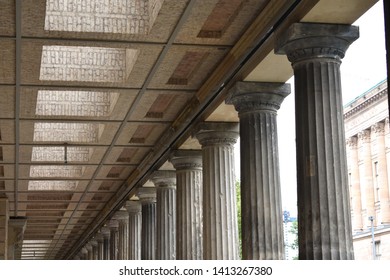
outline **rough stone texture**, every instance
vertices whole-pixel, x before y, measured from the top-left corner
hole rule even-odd
[[[111,232],[110,228],[106,225],[101,230],[101,232],[103,236],[103,260],[110,260],[110,242]]]
[[[110,229],[110,260],[117,260],[118,258],[118,232],[119,224],[117,220],[111,219],[108,224],[108,225]]]
[[[152,181],[156,187],[157,193],[156,218],[157,220],[156,247],[157,245],[156,258],[158,260],[176,260],[176,175],[174,171],[155,171],[152,176]]]
[[[232,123],[203,123],[200,126],[196,136],[202,146],[203,168],[203,256],[204,260],[219,260],[238,259],[238,231],[235,184],[234,165],[234,145],[238,137],[238,124]]]
[[[141,260],[156,260],[156,189],[148,187],[142,187],[138,189],[138,194],[140,201],[142,205],[142,226],[141,233],[142,237],[141,244]]]
[[[8,231],[9,211],[9,204],[7,196],[6,196],[1,193],[0,194],[0,232],[3,232],[3,234],[0,234],[0,260],[7,260],[8,256]]]
[[[117,211],[114,216],[118,221],[119,225],[118,230],[118,260],[126,260],[128,259],[128,255],[129,225],[129,216],[126,210],[124,209],[120,209],[122,210]]]
[[[93,257],[93,250],[92,246],[90,242],[88,242],[88,243],[85,247],[87,251],[87,260],[91,260],[95,259]]]
[[[358,38],[358,28],[353,26],[303,23],[295,23],[284,33],[279,37],[276,49],[278,53],[287,54],[294,70],[295,86],[297,158],[298,200],[299,240],[299,259],[353,259],[353,254],[346,158],[340,75],[340,64],[346,50],[351,43]]]
[[[141,260],[141,233],[142,223],[141,225],[142,219],[142,207],[140,201],[127,201],[125,205],[129,215],[129,260]]]
[[[228,102],[233,104],[239,113],[240,123],[241,169],[242,249],[243,259],[284,259],[283,226],[279,168],[279,163],[276,114],[283,100],[290,92],[290,85],[282,83],[268,83],[238,82],[231,90],[231,96]]]
[[[97,241],[97,255],[98,253],[97,259],[99,260],[103,260],[104,258],[104,238],[102,234],[101,233],[97,233],[95,236],[95,237]]]
[[[201,151],[191,150],[178,150],[173,153],[170,160],[176,169],[177,222],[176,231],[177,244],[176,249],[176,259],[181,260],[203,260],[203,207],[202,168],[202,155]]]

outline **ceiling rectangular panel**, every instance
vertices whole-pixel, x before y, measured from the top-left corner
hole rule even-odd
[[[138,90],[108,89],[95,88],[91,89],[85,89],[81,90],[76,88],[72,89],[66,88],[47,88],[23,87],[21,90],[21,104],[20,117],[26,119],[72,119],[111,120],[123,120],[139,91]]]
[[[22,32],[24,36],[64,38],[83,38],[87,39],[91,38],[103,40],[140,40],[150,42],[159,42],[163,43],[167,41],[175,25],[188,3],[188,0],[183,0],[179,1],[175,0],[126,0],[115,2],[106,0],[102,1],[88,1],[87,4],[83,0],[79,0],[71,2],[71,6],[65,10],[64,4],[54,6],[50,5],[47,15],[47,0],[23,0],[23,16]],[[78,13],[72,13],[81,3],[84,4],[81,9],[85,9],[83,21],[80,22]],[[145,15],[140,16],[138,15],[142,10],[147,11]],[[58,1],[50,1],[53,5]],[[75,23],[81,23],[76,28]],[[97,7],[101,2],[102,6]],[[149,7],[155,7],[150,10]]]
[[[29,85],[40,85],[71,86],[76,87],[81,85],[96,88],[118,87],[121,88],[141,88],[152,67],[162,50],[163,46],[138,44],[118,43],[71,42],[48,43],[41,40],[24,40],[22,44],[21,71],[21,78],[22,84]]]

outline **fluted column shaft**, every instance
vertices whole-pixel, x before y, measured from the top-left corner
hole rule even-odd
[[[111,219],[108,224],[108,226],[110,229],[110,242],[109,259],[112,260],[117,260],[118,258],[118,238],[119,240],[118,231],[119,224],[117,220]]]
[[[161,260],[176,260],[176,175],[174,171],[154,171],[152,178],[153,183],[156,187],[157,195],[156,213],[157,225],[157,238],[156,242],[157,248],[156,255],[156,259]]]
[[[231,96],[226,102],[233,104],[239,113],[240,123],[241,165],[241,188],[242,242],[242,253],[243,259],[251,260],[268,259],[266,260],[284,259],[283,225],[280,181],[276,115],[284,98],[290,93],[290,85],[282,83],[270,83],[238,82],[231,90]]]
[[[88,251],[85,246],[81,249],[81,260],[88,260]]]
[[[138,201],[127,201],[125,205],[129,215],[129,260],[141,260],[141,224],[142,216],[141,212],[142,210],[141,203]]]
[[[127,211],[124,209],[122,209],[116,212],[114,217],[118,220],[119,225],[118,230],[118,260],[127,260],[128,258],[128,246],[129,234],[128,236],[129,230],[129,219]]]
[[[8,256],[8,233],[9,211],[9,204],[8,197],[4,194],[0,193],[0,232],[2,232],[2,234],[0,234],[0,260],[7,260]]]
[[[238,137],[238,124],[232,123],[205,123],[200,126],[196,136],[202,146],[203,170],[203,256],[204,260],[221,260],[238,259],[239,255],[236,198],[234,166],[234,145]]]
[[[92,247],[92,260],[98,260],[98,242],[96,240],[92,240],[91,242],[90,240],[90,243]]]
[[[353,253],[348,184],[347,179],[347,171],[340,73],[341,60],[350,44],[358,38],[358,28],[350,25],[295,23],[278,38],[277,47],[277,52],[287,54],[294,70],[297,156],[299,243],[299,259],[353,259]]]
[[[87,250],[87,260],[94,260],[93,249],[92,244],[89,242],[85,247]]]
[[[363,227],[366,229],[371,226],[371,223],[367,217],[374,216],[374,223],[376,223],[375,202],[373,175],[373,168],[371,156],[372,156],[371,147],[371,129],[367,129],[359,132],[358,136],[361,147],[361,150],[359,154],[360,164],[361,162],[360,171],[361,186],[364,193],[362,197],[363,203],[363,209],[362,213],[363,223]]]
[[[104,238],[102,234],[101,233],[97,233],[95,237],[97,241],[97,259],[99,260],[103,260],[104,254]]]
[[[142,207],[142,223],[141,234],[142,238],[141,243],[141,260],[156,260],[156,189],[149,187],[142,187],[138,189],[138,194]]]
[[[178,260],[203,260],[203,254],[203,208],[202,168],[202,156],[201,151],[189,150],[180,150],[173,153],[171,157],[171,161],[176,170],[176,181],[177,211],[176,240],[177,244],[176,251]]]
[[[363,227],[362,220],[362,211],[361,198],[360,181],[360,177],[358,157],[358,152],[357,137],[353,136],[347,140],[347,144],[349,151],[350,166],[350,170],[351,176],[350,175],[351,195],[352,201],[351,201],[353,213],[352,222],[352,229],[355,231],[361,231]]]
[[[379,190],[380,214],[381,216],[380,223],[389,224],[390,222],[390,215],[389,194],[388,183],[387,164],[385,142],[385,122],[379,122],[372,127],[372,131],[375,133],[377,141],[377,146],[378,176],[378,180],[377,182]]]
[[[111,234],[110,229],[106,224],[101,230],[101,232],[103,236],[103,260],[110,260],[110,240]]]

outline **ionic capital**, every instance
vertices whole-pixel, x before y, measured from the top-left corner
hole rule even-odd
[[[165,170],[159,170],[154,172],[153,173],[151,179],[154,184],[156,187],[160,187],[175,188],[176,186],[176,173],[175,171]]]
[[[233,104],[235,108],[240,114],[249,112],[264,111],[268,111],[275,112],[279,109],[281,104],[286,96],[290,95],[291,89],[290,84],[283,83],[249,82],[238,82],[229,90],[229,97],[224,101],[228,104]]]
[[[116,212],[115,213],[113,218],[117,220],[118,220],[119,223],[123,221],[128,221],[129,216],[127,210],[122,208]]]
[[[198,150],[175,150],[171,155],[170,160],[176,170],[202,170],[202,151]]]
[[[126,201],[125,206],[124,206],[127,210],[129,214],[129,215],[134,214],[140,213],[142,211],[142,207],[140,202],[135,200],[128,200],[130,201]]]
[[[351,43],[355,41],[359,36],[359,28],[356,26],[337,24],[307,23],[293,23],[290,27],[279,36],[276,43],[275,53],[280,54],[286,54],[290,62],[294,63],[305,60],[320,59],[333,59],[339,61],[344,57],[346,51]]]
[[[101,233],[105,239],[108,239],[110,237],[111,231],[109,226],[107,225],[105,225],[105,226],[101,228]]]
[[[371,131],[375,133],[375,134],[382,135],[385,133],[385,123],[383,122],[378,122],[371,126]]]
[[[355,136],[353,136],[351,137],[346,140],[346,144],[351,148],[357,148],[358,138]]]
[[[143,204],[147,204],[156,203],[156,188],[152,187],[139,187],[138,190],[137,194],[142,205]]]
[[[199,125],[197,133],[195,135],[198,140],[203,147],[208,146],[233,146],[236,142],[239,135],[239,125],[236,123],[230,123],[208,122],[204,122]]]
[[[363,142],[361,143],[366,143],[370,142],[371,138],[371,131],[369,129],[365,129],[365,130],[359,132],[358,135],[359,141]]]

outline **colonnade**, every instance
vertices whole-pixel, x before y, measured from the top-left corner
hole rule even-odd
[[[241,139],[242,247],[242,259],[283,259],[284,255],[280,181],[279,176],[277,127],[276,114],[283,100],[290,92],[289,84],[266,82],[237,82],[231,89],[226,102],[234,105],[239,114],[240,123],[200,123],[193,133],[201,145],[201,151],[174,151],[170,159],[177,171],[156,171],[151,178],[156,187],[140,187],[138,194],[140,200],[128,202],[107,224],[110,229],[110,242],[99,243],[98,236],[84,246],[78,256],[82,259],[98,259],[100,255],[115,259],[239,259],[239,252],[233,146],[240,135]],[[279,54],[286,54],[293,67],[295,80],[298,204],[299,238],[299,259],[353,259],[353,254],[342,102],[341,96],[340,63],[349,45],[358,38],[358,28],[349,25],[296,23],[278,37],[275,50]],[[103,250],[101,254],[99,244],[103,244]]]
[[[389,133],[389,119],[387,118],[361,131],[347,139],[347,150],[349,161],[349,174],[352,197],[351,205],[352,211],[352,229],[357,232],[366,230],[371,226],[370,215],[374,218],[374,226],[390,223],[390,213],[389,180],[388,176],[390,169],[390,153],[386,149],[390,144],[388,137],[384,136]]]

